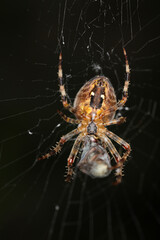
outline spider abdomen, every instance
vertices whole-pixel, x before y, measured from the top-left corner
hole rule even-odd
[[[84,84],[79,91],[76,96],[74,103],[74,107],[76,115],[76,117],[80,119],[84,118],[84,116],[89,119],[93,119],[92,118],[93,111],[95,116],[95,117],[99,117],[103,113],[105,113],[105,121],[109,121],[109,120],[113,119],[114,115],[115,115],[116,107],[117,102],[115,93],[111,83],[110,83],[109,79],[103,76],[96,76]]]

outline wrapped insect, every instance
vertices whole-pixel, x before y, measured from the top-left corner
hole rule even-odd
[[[93,135],[87,135],[84,141],[83,147],[84,146],[82,151],[81,158],[77,166],[81,172],[82,172],[88,175],[93,178],[102,178],[108,176],[111,172],[111,168],[110,157],[105,148],[103,148],[103,147],[99,140]]]

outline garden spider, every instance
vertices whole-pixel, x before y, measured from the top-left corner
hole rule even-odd
[[[68,159],[67,162],[67,170],[66,181],[70,182],[73,175],[73,165],[80,148],[83,145],[82,159],[84,160],[82,165],[81,160],[78,164],[80,170],[94,177],[102,177],[106,176],[115,168],[116,184],[120,183],[122,178],[122,171],[123,165],[130,153],[131,149],[129,144],[106,128],[107,126],[115,124],[120,124],[124,122],[126,118],[122,117],[114,119],[116,111],[126,103],[128,95],[128,89],[130,77],[130,69],[125,48],[122,49],[125,57],[126,71],[126,78],[123,90],[122,99],[117,102],[115,92],[108,78],[104,76],[96,76],[84,84],[76,95],[73,106],[68,101],[66,91],[64,85],[62,66],[62,53],[60,53],[59,58],[58,75],[61,98],[64,108],[68,109],[71,113],[75,115],[76,119],[69,118],[61,112],[58,111],[61,116],[67,123],[78,124],[78,127],[62,137],[55,147],[52,147],[48,153],[38,158],[38,160],[45,159],[59,152],[62,148],[63,144],[73,137],[78,135],[75,141]],[[121,157],[110,139],[116,142],[126,150]],[[106,149],[110,152],[116,163],[113,167],[110,164],[110,159]],[[89,166],[85,159],[90,159],[90,162],[95,162],[97,163],[92,165],[92,173],[88,166]]]

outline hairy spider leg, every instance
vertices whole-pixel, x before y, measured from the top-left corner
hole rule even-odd
[[[131,151],[131,148],[129,144],[125,141],[112,132],[111,132],[106,129],[106,133],[105,133],[108,137],[112,139],[125,149],[126,151],[121,158],[121,160],[117,162],[117,164],[111,168],[115,169],[122,166],[124,162],[125,162]]]
[[[111,154],[114,158],[117,164],[121,159],[121,156],[120,155],[111,141],[108,137],[109,136],[107,136],[104,134],[97,134],[99,138],[103,140],[104,143],[105,141],[106,146],[109,150]]]
[[[99,138],[104,140],[102,141],[105,142],[105,146],[109,151],[115,160],[117,164],[116,165],[121,161],[121,157],[120,155],[111,141],[105,134],[101,134],[100,133]],[[123,164],[121,164],[121,166],[116,169],[117,171],[115,175],[116,175],[116,181],[112,184],[115,185],[116,185],[120,183],[122,179],[123,174],[122,173]],[[109,168],[112,170],[115,168],[113,167]]]
[[[62,62],[62,53],[60,53],[59,58],[58,73],[59,84],[61,96],[61,101],[62,99],[63,106],[71,112],[73,112],[73,107],[69,104],[71,103],[68,103],[67,95],[65,90],[63,77]]]
[[[73,165],[77,155],[79,151],[80,145],[85,135],[82,132],[77,138],[73,146],[70,154],[67,161],[67,175],[64,177],[66,177],[65,181],[67,182],[71,182],[74,171],[73,173]]]
[[[130,81],[130,70],[128,61],[127,54],[125,48],[123,48],[124,55],[125,57],[126,73],[126,78],[123,90],[122,99],[118,102],[117,106],[118,104],[118,108],[119,108],[125,105],[126,102],[128,97],[128,89]]]
[[[72,124],[78,124],[81,122],[77,119],[73,119],[69,117],[68,117],[63,113],[61,111],[57,110],[57,111],[64,121],[65,121]]]
[[[44,155],[43,155],[36,160],[41,160],[46,159],[52,156],[53,155],[54,155],[61,151],[61,149],[65,142],[66,142],[74,136],[79,134],[79,130],[77,129],[75,129],[65,135],[61,137],[60,141],[58,142],[57,143],[55,147],[51,147],[49,152]]]
[[[114,125],[117,124],[121,124],[125,122],[126,121],[126,117],[121,117],[117,119],[114,119],[106,123],[104,123],[104,126]]]

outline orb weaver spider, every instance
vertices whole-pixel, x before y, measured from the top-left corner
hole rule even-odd
[[[83,144],[83,150],[81,159],[77,165],[81,171],[93,177],[104,177],[109,175],[111,171],[115,169],[115,173],[116,179],[115,184],[120,183],[123,175],[122,172],[123,165],[130,153],[131,149],[129,144],[112,132],[107,129],[107,126],[125,122],[125,118],[123,117],[116,119],[115,114],[118,109],[125,105],[128,97],[128,89],[130,78],[130,69],[125,48],[123,48],[124,58],[125,56],[126,74],[126,78],[123,89],[122,99],[117,102],[117,101],[114,89],[108,78],[104,76],[96,76],[84,84],[76,95],[73,106],[68,101],[64,83],[62,65],[62,52],[59,56],[58,75],[61,98],[64,108],[68,109],[77,119],[70,118],[63,114],[62,112],[58,111],[62,118],[69,123],[78,125],[78,127],[60,138],[56,146],[51,148],[49,152],[38,158],[38,160],[45,159],[59,152],[64,144],[74,136],[78,135],[75,141],[67,161],[67,173],[65,181],[70,182],[73,175],[73,165],[80,148]],[[125,151],[121,157],[111,140],[117,142]],[[115,161],[115,165],[111,166],[108,151]]]

